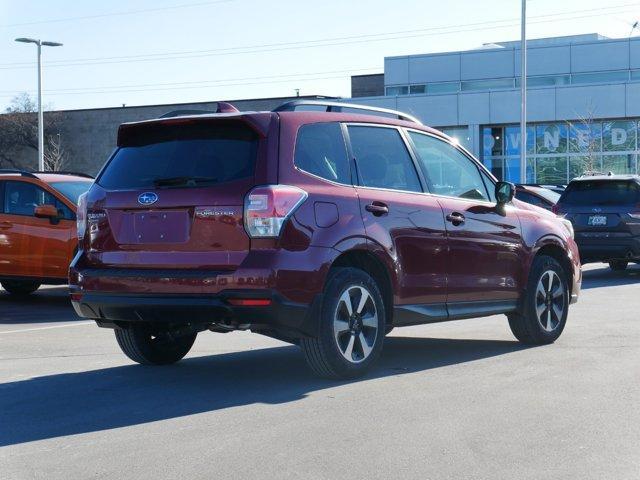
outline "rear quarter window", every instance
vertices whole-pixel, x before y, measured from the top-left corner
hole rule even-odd
[[[154,124],[144,125],[127,132],[126,137],[96,182],[103,187],[109,189],[131,189],[152,188],[157,180],[170,178],[209,178],[215,183],[222,183],[254,176],[258,139],[257,135],[247,126],[239,124],[216,125],[214,121],[186,124]]]
[[[301,170],[324,179],[343,184],[351,184],[351,175],[347,151],[340,123],[319,123],[304,125],[299,129],[295,149],[295,165]]]
[[[594,205],[602,206],[611,205],[628,205],[640,202],[640,188],[636,182],[629,180],[594,180],[592,181],[582,181],[570,183],[558,202],[565,205],[583,206]]]

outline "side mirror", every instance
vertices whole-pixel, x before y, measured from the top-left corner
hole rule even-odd
[[[515,184],[508,182],[501,181],[496,184],[495,189],[495,195],[498,205],[503,205],[511,202],[515,195],[516,189]]]
[[[57,208],[53,205],[41,205],[35,207],[34,212],[34,216],[40,218],[45,218],[54,219],[58,217],[58,212]]]

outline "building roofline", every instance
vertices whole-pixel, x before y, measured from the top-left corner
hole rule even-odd
[[[378,73],[363,74],[355,75],[351,75],[351,78],[367,77],[374,76],[384,76],[384,72],[380,72]]]
[[[528,39],[528,50],[576,45],[602,44],[604,43],[627,42],[633,42],[640,41],[640,37],[611,38],[595,33],[590,34],[551,37],[544,37]],[[519,40],[488,42],[484,45],[491,44],[499,45],[499,48],[477,48],[451,51],[411,54],[385,57],[385,60],[390,59],[397,59],[444,56],[451,55],[471,53],[483,53],[501,51],[507,51],[520,50],[520,44]],[[532,42],[541,42],[555,39],[567,39],[566,43],[537,44]],[[598,39],[592,38],[581,40],[577,37],[585,37],[590,35],[601,37]],[[575,40],[568,40],[573,38]]]
[[[224,102],[228,103],[241,102],[264,101],[282,101],[282,102],[296,98],[303,99],[339,99],[342,97],[321,95],[302,95],[298,97],[292,96],[272,97],[226,100],[219,99],[206,101],[173,103],[153,104],[131,105],[107,107],[88,108],[57,110],[46,110],[45,113],[49,113],[53,112],[60,113],[91,111],[121,110],[141,108],[166,107],[168,108],[189,105],[197,106],[202,105],[208,105],[219,102]],[[7,112],[0,112],[1,115]],[[27,112],[31,114],[36,112]]]

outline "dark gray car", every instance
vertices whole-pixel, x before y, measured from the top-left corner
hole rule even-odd
[[[579,249],[582,263],[607,262],[613,270],[624,270],[630,262],[640,262],[640,175],[604,175],[577,178],[572,180],[560,198],[554,210],[558,215],[563,216],[572,222],[575,232],[575,239]]]

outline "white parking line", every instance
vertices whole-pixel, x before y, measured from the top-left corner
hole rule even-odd
[[[62,325],[58,325],[43,327],[15,330],[4,331],[4,332],[0,331],[0,335],[14,333],[19,333],[35,331],[52,329],[70,327],[81,326],[85,325],[94,324],[94,321],[86,321],[84,322],[76,322]]]

